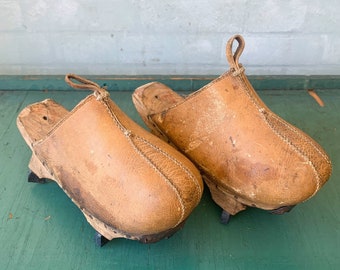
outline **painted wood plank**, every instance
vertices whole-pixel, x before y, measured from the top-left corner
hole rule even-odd
[[[92,75],[84,76],[94,81],[103,86],[107,87],[111,91],[130,91],[146,83],[154,81],[158,81],[167,85],[177,91],[195,91],[218,77],[219,75],[192,76],[152,75],[127,76],[109,75],[102,76],[98,75]],[[286,75],[268,76],[250,75],[248,77],[256,90],[305,90],[310,88],[315,89],[340,89],[340,76],[302,76]],[[29,76],[15,75],[0,75],[0,90],[10,90],[14,91],[21,90],[35,90],[48,91],[52,90],[69,91],[70,87],[64,82],[64,75],[33,75]]]

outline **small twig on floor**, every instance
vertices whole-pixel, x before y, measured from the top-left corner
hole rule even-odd
[[[322,107],[326,106],[325,105],[321,98],[320,98],[314,90],[315,89],[308,89],[308,91],[309,95],[313,97],[318,104]]]

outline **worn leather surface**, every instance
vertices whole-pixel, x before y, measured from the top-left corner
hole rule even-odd
[[[94,94],[89,96],[82,101],[69,113],[41,140],[34,142],[32,147],[35,155],[58,183],[79,207],[87,213],[90,218],[94,217],[110,227],[125,235],[134,237],[159,233],[175,227],[185,220],[199,202],[202,194],[203,186],[199,172],[193,164],[182,154],[155,136],[144,130],[129,118],[108,96],[108,91],[94,87]]]
[[[312,197],[324,184],[331,175],[331,161],[320,145],[305,133],[288,123],[270,110],[259,97],[249,82],[244,72],[244,68],[238,62],[240,56],[244,47],[244,39],[238,35],[231,38],[227,45],[227,57],[231,67],[229,71],[201,89],[178,102],[163,111],[154,113],[147,116],[148,121],[158,128],[155,133],[159,132],[184,153],[196,164],[213,184],[223,193],[231,195],[240,203],[250,206],[254,206],[265,209],[274,209],[289,205],[295,205]],[[236,39],[239,43],[235,53],[232,53],[232,44]],[[241,209],[228,211],[234,214]]]

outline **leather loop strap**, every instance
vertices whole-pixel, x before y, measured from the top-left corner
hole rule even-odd
[[[65,77],[65,82],[75,89],[83,89],[90,90],[94,91],[94,94],[97,99],[98,100],[106,97],[110,95],[109,94],[104,88],[102,88],[96,83],[78,75],[72,74],[67,74]],[[77,82],[75,82],[71,80],[75,80]]]
[[[245,70],[244,69],[240,63],[239,65],[239,58],[241,55],[243,51],[245,46],[245,42],[242,36],[240,35],[235,35],[229,39],[226,46],[226,56],[229,64],[232,70],[233,69],[234,70],[233,75],[236,76],[243,72]],[[239,43],[234,54],[232,50],[233,44],[235,40]]]

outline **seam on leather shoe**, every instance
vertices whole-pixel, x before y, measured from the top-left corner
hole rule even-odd
[[[299,132],[291,126],[289,125],[287,125],[287,123],[274,114],[271,114],[271,116],[275,118],[277,120],[283,124],[293,132],[302,138],[305,143],[307,143],[315,149],[323,158],[329,162],[330,162],[330,160],[327,155],[326,155],[320,151],[320,150],[316,145],[312,143],[308,140],[307,141],[305,136],[301,136],[301,133]]]
[[[198,192],[194,193],[196,194],[196,200],[199,201],[200,195],[198,194],[201,194],[202,190],[200,186],[193,175],[193,174],[190,173],[189,169],[172,156],[158,147],[150,143],[150,142],[143,138],[138,136],[135,137],[139,139],[142,141],[147,144],[154,149],[161,153],[165,156],[171,160],[178,166],[187,174],[194,184]]]
[[[320,185],[321,179],[314,164],[305,153],[303,150],[293,144],[288,138],[283,135],[270,124],[265,115],[264,115],[268,124],[274,132],[275,133],[283,140],[295,150],[295,152],[296,152],[306,160],[306,164],[307,164],[311,167],[313,172],[315,176],[316,182],[316,188],[312,195],[305,200],[307,200],[315,195],[320,188]],[[279,121],[283,124],[293,132],[297,135],[301,137],[297,131],[296,133],[296,130],[291,129],[287,124],[273,115],[270,116],[274,116],[275,119]]]
[[[298,136],[302,141],[315,149],[321,156],[323,158],[329,163],[330,163],[330,161],[328,157],[323,153],[320,150],[317,146],[306,139],[306,137],[301,135],[296,129],[289,125],[284,121],[274,114],[270,114],[271,117],[278,121],[282,124],[288,129]],[[308,198],[305,201],[314,196],[321,187],[321,178],[316,166],[311,160],[305,152],[297,146],[296,146],[291,142],[284,136],[281,134],[278,135],[281,136],[287,141],[288,145],[289,144],[296,148],[298,152],[300,152],[301,155],[307,159],[307,164],[309,164],[313,170],[315,175],[317,179],[317,185],[316,189],[312,195]]]
[[[315,195],[320,188],[320,183],[321,179],[319,174],[314,164],[313,163],[305,153],[295,145],[287,138],[278,131],[268,120],[265,114],[265,109],[260,106],[259,105],[251,94],[250,95],[251,90],[246,83],[245,83],[243,78],[239,78],[244,74],[240,74],[239,76],[235,77],[242,86],[246,89],[246,93],[252,102],[258,109],[265,122],[272,131],[282,140],[292,148],[295,152],[301,156],[306,160],[306,164],[308,164],[311,168],[315,177],[316,184],[316,188],[312,194],[307,198],[303,201],[306,201]],[[294,130],[293,132],[296,133],[301,139],[301,135]],[[286,127],[288,125],[281,120],[281,121],[282,124],[283,122]]]
[[[186,210],[185,206],[178,190],[176,187],[166,175],[149,159],[136,145],[131,138],[131,136],[126,136],[128,140],[138,154],[143,157],[146,161],[152,168],[152,169],[160,175],[175,193],[181,206],[181,216],[175,226],[176,226],[182,221],[183,221]]]
[[[119,128],[123,133],[138,154],[143,157],[146,161],[153,169],[155,171],[161,176],[174,192],[176,195],[180,204],[181,208],[181,214],[180,218],[174,227],[175,227],[181,223],[184,219],[185,214],[186,210],[183,200],[181,197],[179,192],[176,187],[171,181],[170,179],[166,177],[162,171],[137,147],[131,138],[133,136],[137,138],[138,138],[138,136],[133,134],[127,129],[124,126],[113,112],[107,103],[107,102],[106,98],[102,98],[104,99],[99,100],[104,106],[109,113],[111,117]],[[147,143],[152,146],[154,146],[149,142]],[[195,184],[197,184],[196,181]]]

